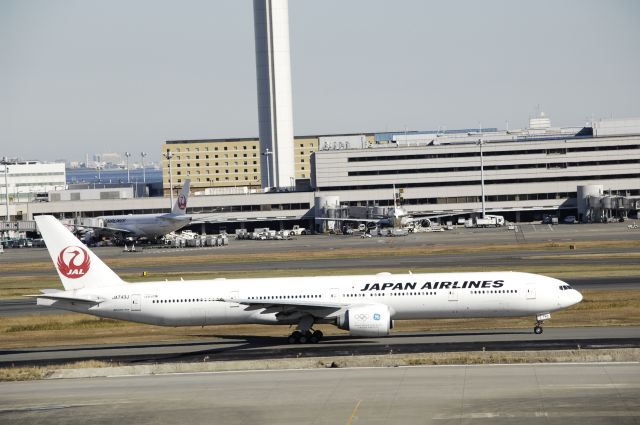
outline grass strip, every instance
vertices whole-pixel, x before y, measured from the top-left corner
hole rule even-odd
[[[118,366],[118,364],[103,361],[91,360],[86,361],[76,362],[67,364],[54,366],[42,366],[12,367],[0,368],[0,381],[24,381],[44,379],[51,376],[56,370],[67,369],[101,368]]]
[[[46,331],[73,330],[83,330],[105,328],[110,328],[126,326],[128,323],[118,320],[98,318],[87,318],[70,322],[66,322],[54,320],[49,320],[37,323],[21,324],[10,326],[4,331],[8,333],[17,332]]]
[[[593,362],[636,362],[640,360],[640,349],[634,348],[610,349],[583,349],[577,347],[573,350],[521,351],[490,351],[435,353],[367,355],[284,359],[220,361],[189,363],[165,363],[141,365],[122,365],[92,361],[59,366],[0,368],[0,381],[33,380],[51,378],[79,378],[132,375],[146,375],[176,373],[192,373],[249,370],[269,370],[304,369],[359,367],[386,367],[450,365],[499,364],[515,364]]]
[[[278,251],[274,250],[250,253],[228,253],[217,251],[208,251],[201,254],[177,255],[172,255],[168,258],[162,255],[127,256],[122,258],[110,258],[103,260],[111,267],[148,267],[170,263],[186,265],[206,262],[220,264],[254,262],[286,262],[303,260],[340,259],[354,259],[383,256],[388,257],[413,256],[434,256],[446,254],[485,253],[507,253],[511,255],[518,251],[567,251],[577,249],[616,249],[622,251],[631,249],[640,248],[640,240],[616,240],[618,241],[542,242],[506,244],[502,243],[488,244],[484,243],[470,244],[452,244],[438,245],[431,243],[407,246],[399,246],[395,243],[390,243],[383,246],[349,247],[335,247],[317,250],[311,245],[294,250]],[[4,264],[2,269],[7,272],[16,271],[53,268],[50,261],[39,261],[37,262],[24,262],[12,264]]]

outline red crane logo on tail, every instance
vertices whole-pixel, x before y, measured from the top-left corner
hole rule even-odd
[[[68,278],[74,279],[82,277],[87,273],[90,267],[90,258],[87,251],[83,248],[79,246],[69,246],[60,251],[57,261],[58,270],[59,270],[61,274]]]
[[[187,200],[185,196],[182,194],[180,194],[177,201],[178,206],[180,210],[184,210],[185,209],[187,204]]]

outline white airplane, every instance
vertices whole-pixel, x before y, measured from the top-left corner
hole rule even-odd
[[[186,215],[186,211],[190,185],[190,179],[186,179],[180,194],[174,204],[170,213],[148,214],[136,214],[104,216],[97,217],[97,222],[103,224],[100,226],[90,226],[80,225],[79,227],[91,228],[95,232],[100,234],[105,232],[111,234],[118,234],[127,237],[133,237],[137,238],[144,237],[151,239],[160,237],[184,227],[190,223],[193,217]]]
[[[431,219],[452,215],[451,214],[439,215],[432,215],[421,217],[414,216],[409,213],[403,208],[399,206],[394,201],[394,206],[388,209],[384,216],[373,218],[347,218],[345,217],[337,218],[316,217],[315,221],[341,222],[348,223],[364,223],[367,228],[386,227],[401,228],[411,226],[431,227]]]
[[[221,324],[264,324],[297,325],[297,330],[289,336],[289,343],[316,342],[322,338],[322,332],[313,330],[313,324],[328,323],[349,331],[352,336],[378,337],[388,335],[394,320],[410,320],[440,318],[536,316],[535,334],[543,333],[542,322],[550,317],[550,313],[579,303],[583,296],[563,281],[540,275],[516,272],[478,272],[423,274],[398,274],[380,273],[375,275],[299,277],[130,283],[126,283],[52,216],[37,216],[36,221],[65,290],[45,289],[42,294],[29,296],[37,298],[37,304],[96,316],[163,326],[199,326]]]
[[[401,228],[411,226],[431,227],[431,219],[451,216],[452,214],[428,215],[420,216],[412,214],[398,204],[395,185],[393,185],[393,207],[388,209],[384,215],[373,218],[334,218],[316,217],[316,221],[329,221],[350,222],[363,223],[368,227],[377,227],[375,226],[385,227],[389,226],[395,228]]]

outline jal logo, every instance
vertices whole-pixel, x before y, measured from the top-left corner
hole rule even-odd
[[[381,320],[380,319],[380,314],[376,313],[373,315],[373,319],[377,321]]]
[[[86,275],[90,267],[90,258],[87,251],[83,248],[79,246],[69,246],[60,251],[57,261],[58,270],[59,270],[61,274],[68,278],[75,279]]]
[[[183,194],[179,195],[179,196],[177,201],[179,209],[183,210],[184,209],[186,208],[187,201],[185,196]]]

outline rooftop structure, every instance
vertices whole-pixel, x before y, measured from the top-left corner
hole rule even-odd
[[[6,158],[0,162],[0,198],[1,202],[0,209],[2,217],[20,218],[26,215],[29,203],[33,201],[39,193],[45,193],[49,191],[64,189],[66,185],[65,163],[44,163],[37,161],[30,161],[10,160]],[[25,210],[15,207],[19,203],[23,203],[27,206]]]

